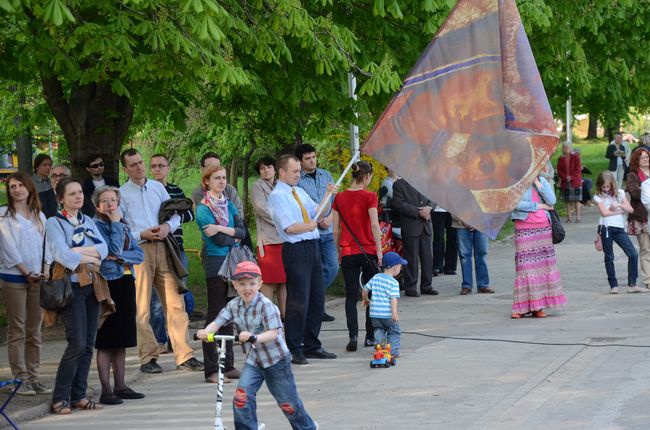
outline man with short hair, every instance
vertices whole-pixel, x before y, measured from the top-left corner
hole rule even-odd
[[[312,220],[319,206],[309,196],[305,191],[297,186],[301,171],[299,160],[295,156],[287,154],[278,158],[277,163],[278,180],[268,199],[268,209],[280,237],[283,242],[282,259],[286,276],[287,293],[285,319],[287,344],[292,356],[292,364],[307,364],[307,358],[328,359],[336,358],[335,354],[329,353],[322,348],[319,336],[324,308],[323,274],[318,227],[318,220]],[[327,189],[335,193],[338,189],[331,183]],[[319,205],[329,206],[332,202],[328,199]]]
[[[70,171],[68,167],[64,165],[59,164],[52,167],[50,177],[51,188],[38,194],[39,200],[41,204],[41,210],[48,219],[57,213],[59,206],[55,191],[57,185],[60,180],[70,175]]]
[[[84,194],[84,206],[81,212],[90,217],[94,217],[96,211],[91,201],[92,195],[95,189],[105,185],[117,187],[120,186],[117,180],[109,176],[104,175],[105,165],[102,157],[97,154],[91,154],[86,161],[86,171],[91,175],[84,182],[82,186]]]
[[[302,188],[314,202],[319,202],[324,198],[327,191],[328,184],[334,184],[333,176],[327,171],[317,167],[317,157],[316,150],[311,144],[301,144],[295,150],[295,155],[300,162],[301,168],[300,178],[298,182],[298,187]],[[318,223],[320,247],[324,281],[324,292],[328,288],[336,277],[339,269],[337,251],[333,236],[332,222],[333,214],[330,209]],[[335,321],[334,317],[323,312],[323,322]]]
[[[134,147],[121,152],[121,163],[129,179],[120,189],[121,195],[121,206],[124,217],[130,226],[134,239],[138,241],[144,252],[144,262],[134,266],[136,283],[136,320],[138,335],[138,349],[142,372],[149,373],[161,373],[162,369],[156,362],[159,356],[159,347],[151,327],[149,320],[152,287],[156,289],[165,310],[168,333],[174,348],[175,359],[178,369],[197,371],[203,371],[203,364],[195,358],[187,337],[189,322],[183,298],[178,291],[178,280],[171,266],[164,239],[180,226],[181,217],[177,213],[162,224],[158,224],[158,215],[162,203],[170,198],[163,185],[156,181],[147,180],[143,158]]]
[[[164,186],[171,198],[186,198],[182,189],[173,183],[168,182],[167,178],[170,170],[170,164],[166,155],[162,154],[153,154],[150,160],[150,170],[153,178]],[[154,289],[152,293],[150,321],[158,342],[161,346],[162,351],[173,350],[165,346],[168,340],[166,330],[164,314],[160,300]],[[182,224],[190,222],[194,220],[194,212],[191,209],[177,213],[181,218],[181,226],[173,232],[174,237],[179,245],[180,257],[186,270],[188,269],[188,260],[184,248],[183,233]]]
[[[417,297],[421,294],[432,295],[438,295],[438,291],[432,287],[433,264],[432,247],[432,230],[431,213],[435,205],[405,180],[400,178],[393,184],[393,208],[400,213],[401,225],[401,232],[404,256],[408,263],[404,271],[404,277],[405,295],[412,297]],[[418,272],[420,272],[420,290],[418,293]]]
[[[51,189],[51,184],[49,178],[53,162],[51,157],[47,154],[43,153],[39,153],[34,159],[33,164],[33,168],[34,172],[32,177],[37,193]]]

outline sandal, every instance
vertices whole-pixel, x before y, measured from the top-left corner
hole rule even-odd
[[[103,409],[103,407],[95,402],[95,401],[88,399],[82,399],[82,400],[78,402],[73,404],[72,406],[74,409],[83,410],[99,410]],[[81,403],[85,401],[85,403]]]
[[[60,401],[51,405],[51,413],[53,414],[60,415],[64,415],[71,414],[72,411],[68,402],[64,400],[65,401]]]

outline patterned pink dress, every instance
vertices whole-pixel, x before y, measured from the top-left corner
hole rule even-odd
[[[565,306],[567,302],[563,290],[559,271],[557,267],[550,222],[546,216],[546,210],[539,210],[534,212],[530,212],[525,220],[515,220],[515,261],[516,275],[514,286],[512,314],[524,314],[546,308],[557,308]],[[532,195],[532,201],[537,203],[541,202],[537,191],[533,186]]]

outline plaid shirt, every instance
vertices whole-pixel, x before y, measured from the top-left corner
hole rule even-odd
[[[335,182],[329,172],[321,168],[317,168],[316,171],[315,179],[313,178],[302,170],[300,176],[297,186],[304,190],[316,204],[320,204],[322,200],[327,192],[327,185]],[[319,229],[319,233],[323,234],[332,233],[332,224],[326,229]],[[331,207],[328,211],[323,213],[324,216],[328,216],[331,212]],[[330,203],[333,202],[333,198],[332,198]]]
[[[272,341],[264,343],[256,342],[254,346],[249,343],[242,344],[242,348],[247,355],[246,363],[263,368],[267,368],[274,365],[290,356],[282,332],[282,324],[279,309],[268,299],[259,292],[253,299],[247,308],[242,299],[238,297],[230,301],[221,311],[214,322],[220,327],[232,322],[236,325],[239,332],[244,331],[257,335],[269,330],[278,329],[278,336]]]

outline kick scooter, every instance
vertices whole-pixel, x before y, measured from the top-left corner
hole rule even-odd
[[[226,348],[226,341],[238,341],[238,336],[226,335],[217,335],[213,333],[210,333],[204,342],[209,343],[219,341],[220,343],[218,347],[219,352],[218,359],[218,377],[217,392],[215,408],[215,413],[214,430],[226,430],[222,420],[223,391]],[[255,336],[252,336],[246,341],[253,344],[257,341]],[[258,426],[258,430],[262,430],[266,429],[265,424],[261,423]],[[195,333],[193,339],[195,340],[199,340]]]

